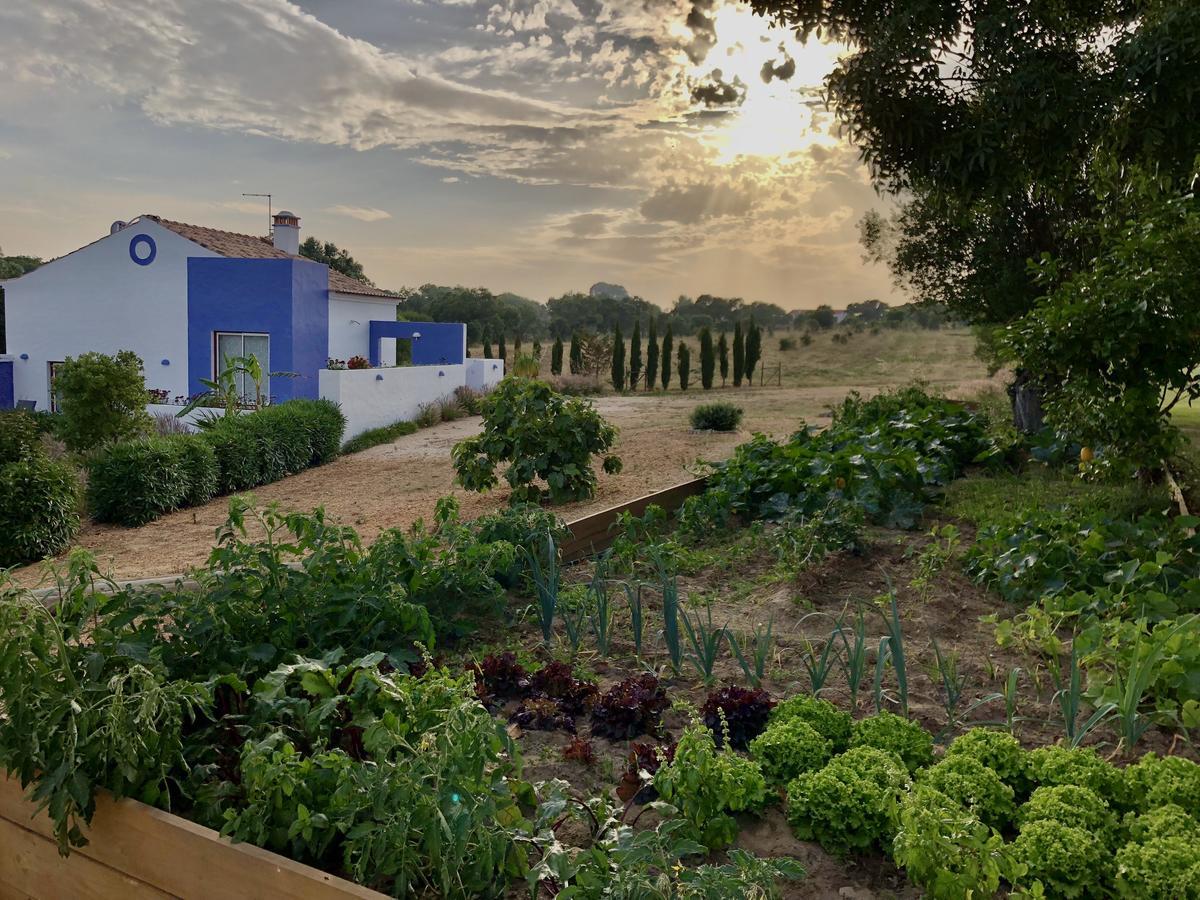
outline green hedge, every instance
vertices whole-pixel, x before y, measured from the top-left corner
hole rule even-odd
[[[188,467],[184,466],[184,448],[187,441],[162,437],[153,437],[111,444],[88,460],[88,483],[87,496],[89,511],[95,520],[131,526],[141,525],[183,505],[191,492]]]
[[[30,458],[37,453],[39,446],[39,430],[37,421],[22,410],[0,412],[0,465]]]
[[[341,450],[342,454],[352,454],[385,443],[389,443],[402,436],[414,433],[419,429],[415,422],[401,420],[394,423],[365,431],[345,443]]]
[[[80,526],[79,501],[79,485],[76,473],[68,463],[51,460],[36,452],[27,458],[0,465],[0,566],[14,565],[54,555],[65,549]]]

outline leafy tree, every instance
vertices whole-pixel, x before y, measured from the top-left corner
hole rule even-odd
[[[723,388],[726,384],[729,373],[730,360],[729,357],[729,347],[726,334],[723,330],[718,338],[717,351],[719,366]]]
[[[650,319],[647,346],[646,389],[653,390],[659,371],[658,363],[660,350],[657,335],[657,320],[653,315]]]
[[[542,346],[541,341],[535,338],[532,345],[532,354],[534,358],[540,361],[542,353]]]
[[[744,359],[744,373],[749,386],[753,386],[753,378],[754,372],[761,358],[761,329],[752,319],[746,332]]]
[[[579,293],[571,293],[549,299],[544,307],[551,333],[565,335],[574,331],[609,334],[618,324],[626,334],[632,329],[635,322],[641,319],[661,314],[661,310],[652,303],[639,297],[605,295],[601,296]]]
[[[506,343],[504,334],[501,332],[498,339],[498,345],[497,349],[498,357],[501,361],[506,361],[507,355]]]
[[[310,236],[299,245],[299,255],[326,265],[332,269],[372,287],[375,283],[367,278],[362,265],[345,250],[330,242],[321,242],[317,238]]]
[[[706,390],[711,389],[713,384],[716,359],[711,330],[705,327],[700,334],[700,363],[702,387]]]
[[[417,289],[406,289],[400,292],[399,311],[412,321],[462,322],[467,326],[468,340],[473,342],[481,339],[483,335],[505,333],[534,337],[547,334],[547,313],[544,305],[512,293],[494,294],[485,288],[450,287],[427,284]]]
[[[577,332],[572,332],[571,339],[569,357],[569,368],[570,374],[575,375],[582,374],[584,365],[583,360],[582,344],[580,336]]]
[[[122,350],[114,356],[91,352],[67,358],[57,373],[54,388],[59,397],[59,405],[62,415],[58,433],[69,449],[80,453],[111,442],[137,437],[150,431],[151,421],[145,408],[148,398],[144,380],[142,360],[132,351]]]
[[[564,347],[561,337],[556,337],[552,347],[551,356],[551,371],[552,375],[558,376],[562,374]]]
[[[582,371],[598,380],[602,371],[607,367],[611,367],[614,343],[610,334],[582,334],[581,339]]]
[[[625,361],[626,354],[623,336],[619,324],[614,328],[611,361],[611,381],[615,390],[619,392],[623,391],[625,387],[626,372]]]
[[[678,358],[677,369],[681,390],[686,391],[689,383],[690,369],[690,350],[687,344],[681,341],[678,350]]]
[[[735,324],[733,343],[733,383],[734,387],[740,387],[743,379],[745,362],[745,342],[740,321]]]
[[[43,263],[40,258],[28,256],[6,256],[0,255],[0,281],[7,279],[16,278],[39,267]],[[5,295],[4,288],[0,285],[0,353],[7,353],[5,317]]]
[[[522,340],[520,332],[518,331],[515,336],[514,341],[514,354],[518,356],[521,354]]]
[[[483,402],[483,433],[454,445],[452,456],[460,484],[468,490],[485,491],[498,485],[497,466],[508,463],[503,476],[512,489],[510,503],[538,502],[545,494],[551,502],[560,503],[589,499],[595,494],[596,476],[590,459],[595,455],[604,455],[603,469],[611,474],[621,471],[621,460],[610,452],[618,431],[598,414],[592,404],[581,398],[567,398],[553,390],[545,381],[508,376]]]
[[[668,389],[671,373],[671,365],[673,338],[672,326],[668,323],[662,343],[661,364],[661,383],[664,390]]]
[[[815,324],[823,330],[830,328],[836,323],[836,317],[832,307],[827,304],[821,304],[812,312],[812,319]]]
[[[629,385],[631,390],[636,390],[642,370],[642,344],[640,324],[640,319],[635,321],[631,340]]]

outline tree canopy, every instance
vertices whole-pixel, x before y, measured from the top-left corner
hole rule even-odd
[[[399,312],[411,318],[439,322],[462,322],[467,324],[469,342],[482,341],[485,336],[497,341],[503,333],[511,337],[531,338],[546,335],[547,312],[545,307],[534,301],[512,293],[493,294],[489,289],[426,284],[416,289],[405,289],[400,292]]]
[[[40,258],[31,256],[4,256],[0,251],[0,281],[18,277],[39,267],[43,262]],[[0,353],[6,352],[5,306],[4,302],[5,296],[4,288],[0,285]]]
[[[300,256],[325,264],[334,270],[369,285],[374,286],[374,282],[367,278],[362,265],[345,250],[330,241],[322,242],[310,236],[301,243],[299,249]]]

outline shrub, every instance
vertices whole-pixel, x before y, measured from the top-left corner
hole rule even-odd
[[[269,408],[268,410],[286,410],[298,416],[291,420],[302,427],[308,439],[311,451],[310,460],[303,468],[322,465],[335,459],[339,454],[346,425],[346,419],[338,405],[327,399],[296,398]]]
[[[1108,803],[1093,791],[1076,785],[1039,786],[1033,793],[1028,801],[1019,808],[1016,815],[1018,828],[1023,828],[1031,822],[1049,820],[1080,827],[1110,841],[1115,831],[1117,820]]]
[[[772,784],[785,785],[802,773],[819,770],[830,760],[833,751],[831,742],[819,734],[811,725],[799,718],[791,718],[773,724],[749,744],[750,756],[759,763],[765,776]]]
[[[597,699],[592,710],[591,731],[593,735],[606,737],[615,740],[624,740],[645,734],[657,736],[661,731],[661,715],[670,706],[664,690],[654,675],[646,673],[639,676],[633,676],[615,685]]]
[[[64,550],[80,527],[79,503],[79,485],[76,473],[69,464],[37,456],[0,465],[0,566],[8,566],[52,556]]]
[[[442,397],[438,402],[440,421],[447,422],[455,421],[463,417],[464,413],[456,398],[452,396]]]
[[[569,535],[569,531],[560,517],[536,504],[517,504],[480,517],[472,522],[471,526],[480,542],[486,544],[504,540],[518,548],[525,548],[538,554],[542,562],[546,563],[547,534],[549,534],[556,548]],[[529,572],[530,561],[526,553],[517,553],[512,565],[507,571],[497,573],[498,580],[507,588],[528,589],[528,583],[523,583]]]
[[[439,405],[435,403],[423,403],[418,406],[416,415],[414,421],[419,428],[425,428],[432,427],[440,423],[441,419],[441,410]]]
[[[240,424],[241,415],[221,417],[212,421],[202,432],[202,438],[213,449],[218,471],[218,493],[225,494],[248,490],[258,485],[261,470],[257,458],[258,449],[255,437],[248,428]]]
[[[1045,891],[1045,896],[1071,898],[1094,895],[1105,881],[1107,871],[1105,846],[1098,836],[1082,828],[1047,819],[1032,822],[1023,827],[1012,844],[1014,860],[1026,870],[1020,884],[1029,885],[1040,881]]]
[[[922,771],[918,778],[918,783],[926,784],[963,806],[987,825],[1000,829],[1010,822],[1014,813],[1013,790],[1002,782],[997,774],[974,758],[960,755],[949,757]]]
[[[30,458],[38,453],[40,446],[40,437],[37,421],[24,411],[15,410],[0,412],[0,465]]]
[[[724,730],[728,730],[729,742],[734,749],[745,750],[751,741],[763,732],[766,727],[774,703],[766,692],[760,688],[748,689],[735,686],[729,686],[710,693],[701,709],[703,722],[713,733],[719,747],[724,742]]]
[[[479,415],[482,410],[482,403],[487,394],[465,385],[461,385],[455,389],[453,396],[464,413],[469,416]],[[561,358],[561,341],[558,342]]]
[[[843,752],[849,745],[853,721],[849,714],[840,710],[831,702],[807,695],[799,695],[780,702],[774,709],[770,720],[772,725],[795,718],[807,723],[820,735],[829,740],[835,753]]]
[[[153,424],[145,409],[147,399],[142,360],[131,351],[123,350],[113,356],[92,352],[66,359],[56,374],[55,385],[61,411],[60,436],[69,449],[80,453],[111,442],[130,439],[149,432]]]
[[[1143,843],[1128,843],[1118,851],[1115,858],[1116,870],[1115,883],[1117,896],[1139,900],[1200,900],[1200,837],[1194,836],[1190,838],[1176,835],[1153,839]]]
[[[345,443],[342,447],[341,451],[343,455],[359,452],[374,446],[392,442],[402,436],[415,433],[418,429],[416,424],[405,420],[365,431]]]
[[[530,690],[530,680],[526,670],[512,651],[505,651],[499,654],[487,654],[481,662],[472,667],[476,682],[476,694],[486,705],[493,706],[498,702],[526,696]]]
[[[1141,811],[1149,812],[1159,806],[1170,803],[1177,804],[1194,817],[1200,818],[1200,766],[1190,760],[1175,756],[1158,757],[1154,752],[1146,753],[1136,764],[1126,768],[1123,773],[1128,796]]]
[[[740,757],[728,748],[718,751],[711,731],[700,722],[693,722],[684,731],[677,744],[673,760],[660,768],[654,777],[654,785],[662,799],[675,807],[690,825],[695,837],[710,850],[722,849],[732,843],[738,832],[737,822],[728,814],[754,808],[766,799],[766,783],[757,763]]]
[[[187,424],[175,414],[157,412],[152,415],[153,425],[153,432],[159,436],[184,435],[192,433]]]
[[[726,432],[736,431],[743,417],[743,412],[742,408],[730,403],[719,403],[700,404],[690,413],[690,421],[693,429]]]
[[[896,863],[904,868],[910,880],[925,889],[927,895],[935,900],[960,900],[965,897],[992,897],[997,891],[1002,878],[1012,879],[1015,873],[1010,853],[1005,847],[1002,837],[957,803],[928,784],[918,784],[905,797],[900,810],[898,831],[892,846],[892,853]]]
[[[183,442],[160,437],[152,437],[113,444],[96,451],[88,461],[87,501],[90,513],[98,521],[133,526],[144,524],[184,504],[191,487],[183,460]]]
[[[886,711],[853,723],[849,747],[869,746],[895,753],[904,763],[911,773],[933,762],[933,737],[916,722]]]
[[[1103,759],[1092,748],[1078,748],[1072,749],[1060,746],[1035,748],[1029,755],[1029,769],[1032,783],[1039,786],[1076,785],[1087,788],[1116,806],[1121,806],[1125,795],[1121,772]]]
[[[544,482],[549,500],[556,503],[587,499],[594,495],[597,480],[591,464],[591,456],[608,453],[616,439],[616,429],[601,418],[590,403],[577,398],[565,398],[541,381],[507,376],[484,402],[484,433],[455,444],[452,454],[459,481],[467,490],[486,491],[498,485],[497,466],[508,462],[504,477],[512,489],[511,502],[538,501],[544,493],[537,482]],[[604,471],[614,473],[620,471],[620,458],[608,454],[603,461]]]
[[[360,355],[356,355],[349,358],[346,362],[346,367],[351,370],[360,370],[372,368],[368,359]]]
[[[804,840],[816,840],[829,852],[839,855],[886,847],[894,836],[898,820],[899,802],[908,786],[908,774],[902,761],[893,753],[871,747],[856,747],[834,758],[822,769],[797,776],[787,787],[787,817],[798,837]]]
[[[1017,739],[1008,733],[992,729],[977,727],[970,730],[954,739],[945,751],[945,757],[966,756],[972,758],[996,772],[1004,783],[1013,789],[1016,797],[1020,798],[1026,796],[1029,787],[1028,756]]]

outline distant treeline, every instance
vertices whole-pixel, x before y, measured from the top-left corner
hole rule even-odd
[[[402,319],[466,323],[469,342],[498,341],[501,335],[513,340],[568,339],[575,334],[609,334],[618,329],[629,335],[637,322],[646,328],[652,318],[662,333],[668,325],[676,336],[696,335],[706,327],[715,333],[734,330],[735,325],[751,321],[769,333],[783,329],[818,330],[832,328],[837,325],[938,328],[950,323],[944,307],[912,304],[893,307],[876,299],[851,304],[840,313],[827,304],[812,310],[787,311],[775,304],[702,294],[695,298],[681,295],[669,311],[637,296],[599,296],[577,292],[551,298],[544,304],[512,293],[494,294],[486,288],[451,287],[428,284],[418,288],[399,291],[398,316]]]

